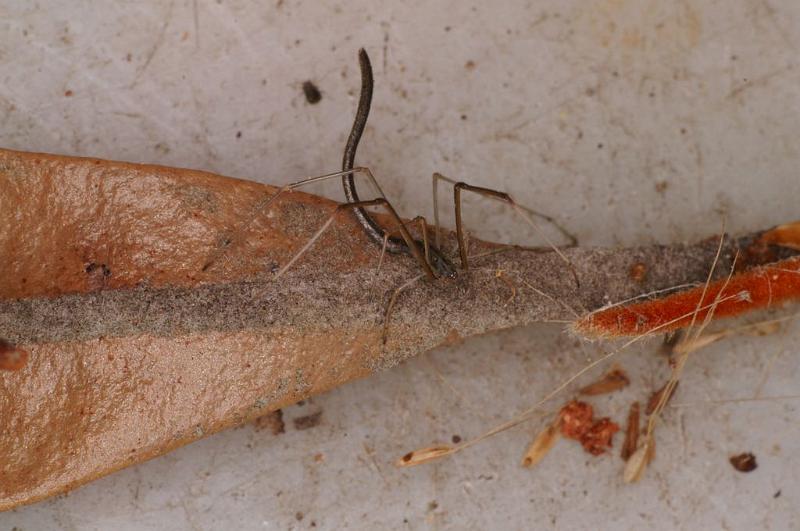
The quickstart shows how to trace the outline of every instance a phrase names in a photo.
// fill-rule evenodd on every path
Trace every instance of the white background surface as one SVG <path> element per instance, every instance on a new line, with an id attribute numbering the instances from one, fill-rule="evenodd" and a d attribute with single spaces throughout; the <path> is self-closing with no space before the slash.
<path id="1" fill-rule="evenodd" d="M 372 56 L 377 83 L 373 113 L 357 162 L 370 166 L 402 215 L 431 214 L 430 175 L 433 171 L 512 193 L 521 203 L 554 214 L 587 246 L 685 242 L 717 233 L 723 214 L 731 231 L 761 229 L 798 218 L 800 138 L 800 4 L 789 0 L 678 2 L 608 0 L 507 2 L 330 2 L 193 0 L 165 2 L 0 2 L 0 146 L 189 167 L 276 184 L 338 169 L 359 85 L 355 50 L 364 45 Z M 286 411 L 287 433 L 277 436 L 248 426 L 221 434 L 93 483 L 67 496 L 0 515 L 0 529 L 318 529 L 653 528 L 800 528 L 800 416 L 797 399 L 715 404 L 709 400 L 798 394 L 800 326 L 788 325 L 770 337 L 738 337 L 708 348 L 692 359 L 674 402 L 694 405 L 669 410 L 658 432 L 658 455 L 642 483 L 622 485 L 618 434 L 614 454 L 594 459 L 565 441 L 533 472 L 518 466 L 524 448 L 541 426 L 534 421 L 439 463 L 407 470 L 394 469 L 391 462 L 409 450 L 458 435 L 472 437 L 529 406 L 605 348 L 578 341 L 551 324 L 476 339 L 420 357 L 393 370 L 347 386 Z M 654 342 L 629 349 L 618 359 L 634 380 L 627 392 L 592 400 L 597 411 L 622 423 L 630 401 L 645 399 L 669 373 Z M 499 205 L 475 199 L 467 205 L 467 225 L 481 237 L 534 244 L 533 236 Z M 726 459 L 742 450 L 755 452 L 760 467 L 751 474 L 736 473 Z M 322 410 L 320 426 L 296 431 L 291 419 Z M 322 102 L 309 106 L 300 86 L 310 79 L 322 90 Z M 341 198 L 337 183 L 310 190 Z"/>

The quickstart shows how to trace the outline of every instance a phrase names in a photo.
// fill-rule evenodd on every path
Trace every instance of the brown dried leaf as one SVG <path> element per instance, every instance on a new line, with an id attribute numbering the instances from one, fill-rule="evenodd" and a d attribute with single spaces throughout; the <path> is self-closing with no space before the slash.
<path id="1" fill-rule="evenodd" d="M 406 454 L 395 462 L 395 467 L 410 467 L 425 463 L 448 455 L 456 450 L 456 448 L 448 445 L 436 445 L 412 451 Z"/>
<path id="2" fill-rule="evenodd" d="M 556 443 L 560 436 L 561 417 L 559 417 L 542 431 L 536 437 L 528 448 L 523 457 L 522 462 L 522 467 L 530 468 L 538 464 Z"/>
<path id="3" fill-rule="evenodd" d="M 629 385 L 630 381 L 625 371 L 618 367 L 614 367 L 607 373 L 597 381 L 582 388 L 579 393 L 583 395 L 596 395 L 605 394 L 617 391 Z"/>
<path id="4" fill-rule="evenodd" d="M 629 459 L 636 450 L 638 444 L 639 426 L 640 407 L 638 402 L 634 402 L 631 406 L 627 420 L 626 433 L 625 439 L 622 446 L 621 453 L 622 460 L 628 461 Z"/>

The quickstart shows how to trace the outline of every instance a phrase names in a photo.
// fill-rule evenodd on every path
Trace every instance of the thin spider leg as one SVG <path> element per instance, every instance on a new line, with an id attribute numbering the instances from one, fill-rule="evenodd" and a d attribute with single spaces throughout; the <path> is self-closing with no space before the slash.
<path id="1" fill-rule="evenodd" d="M 222 245 L 216 248 L 211 254 L 201 270 L 206 271 L 223 256 L 259 216 L 263 214 L 281 195 L 306 185 L 333 178 L 337 178 L 352 174 L 360 174 L 366 177 L 374 187 L 382 199 L 386 200 L 385 195 L 371 171 L 366 167 L 357 167 L 349 170 L 339 171 L 322 175 L 305 178 L 288 184 L 281 187 L 271 195 L 258 202 L 250 209 L 251 214 L 234 230 L 232 234 L 223 240 Z M 416 245 L 410 245 L 409 249 L 414 257 L 418 259 L 417 254 L 421 256 L 421 252 Z"/>
<path id="2" fill-rule="evenodd" d="M 383 206 L 392 218 L 398 225 L 402 237 L 407 242 L 415 257 L 429 278 L 434 279 L 435 277 L 431 268 L 418 248 L 391 204 L 384 198 L 378 198 L 370 200 L 347 203 L 338 205 L 328 219 L 292 258 L 289 262 L 280 269 L 273 280 L 279 279 L 308 249 L 310 249 L 313 245 L 331 224 L 338 213 L 346 209 L 361 208 L 372 206 Z"/>
<path id="3" fill-rule="evenodd" d="M 438 197 L 438 181 L 443 180 L 448 181 L 455 185 L 455 182 L 449 179 L 438 172 L 434 172 L 432 176 L 432 191 L 434 215 L 435 241 L 436 247 L 441 249 L 441 233 L 439 220 Z"/>
<path id="4" fill-rule="evenodd" d="M 464 269 L 468 271 L 468 262 L 465 243 L 464 239 L 461 200 L 461 190 L 469 191 L 508 203 L 516 213 L 526 221 L 548 244 L 569 267 L 575 279 L 577 285 L 580 285 L 577 273 L 573 265 L 558 247 L 544 234 L 540 231 L 538 227 L 533 221 L 527 211 L 515 202 L 509 194 L 488 188 L 471 185 L 463 182 L 459 182 L 454 185 L 455 219 L 456 217 L 456 232 L 458 241 L 460 258 Z"/>

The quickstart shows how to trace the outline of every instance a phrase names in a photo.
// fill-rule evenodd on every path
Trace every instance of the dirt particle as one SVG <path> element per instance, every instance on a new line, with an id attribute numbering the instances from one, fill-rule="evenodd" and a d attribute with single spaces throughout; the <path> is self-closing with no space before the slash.
<path id="1" fill-rule="evenodd" d="M 476 66 L 476 64 L 473 60 L 469 60 L 465 63 L 464 67 L 465 69 L 470 70 L 474 70 Z"/>
<path id="2" fill-rule="evenodd" d="M 435 499 L 434 501 L 429 502 L 428 507 L 428 511 L 435 511 L 439 506 Z"/>
<path id="3" fill-rule="evenodd" d="M 604 453 L 607 449 L 611 448 L 613 435 L 619 430 L 619 426 L 606 417 L 596 421 L 584 435 L 580 439 L 581 444 L 586 451 L 593 455 L 599 455 Z"/>
<path id="4" fill-rule="evenodd" d="M 461 436 L 456 434 L 457 435 L 453 435 L 451 439 L 453 444 L 458 444 L 460 443 L 462 439 Z"/>
<path id="5" fill-rule="evenodd" d="M 64 94 L 65 97 L 70 97 L 74 94 L 72 90 L 66 90 Z"/>
<path id="6" fill-rule="evenodd" d="M 302 88 L 304 94 L 308 103 L 313 105 L 318 103 L 322 100 L 322 95 L 319 89 L 312 81 L 308 80 L 303 83 Z"/>
<path id="7" fill-rule="evenodd" d="M 630 272 L 630 278 L 636 282 L 641 283 L 646 279 L 648 267 L 642 262 L 637 262 L 631 267 Z"/>
<path id="8" fill-rule="evenodd" d="M 0 339 L 0 370 L 15 371 L 22 369 L 26 365 L 28 357 L 28 352 L 7 341 Z"/>
<path id="9" fill-rule="evenodd" d="M 655 182 L 655 188 L 656 192 L 662 194 L 667 190 L 668 186 L 669 186 L 667 181 L 661 181 Z"/>
<path id="10" fill-rule="evenodd" d="M 559 414 L 562 420 L 561 430 L 563 435 L 568 438 L 579 439 L 589 430 L 592 424 L 593 412 L 593 408 L 589 403 L 572 400 L 561 409 Z"/>
<path id="11" fill-rule="evenodd" d="M 304 515 L 302 512 L 298 511 L 297 513 L 296 511 L 295 517 L 297 521 L 302 521 L 304 517 Z"/>
<path id="12" fill-rule="evenodd" d="M 240 139 L 242 137 L 242 133 L 241 131 L 237 131 L 236 136 L 237 139 Z"/>
<path id="13" fill-rule="evenodd" d="M 277 410 L 257 418 L 253 421 L 253 425 L 256 431 L 261 431 L 267 429 L 274 435 L 278 435 L 285 432 L 285 424 L 283 418 L 283 413 L 281 409 Z"/>
<path id="14" fill-rule="evenodd" d="M 773 498 L 777 498 L 780 497 L 782 492 L 780 488 L 779 490 L 778 490 L 774 493 Z"/>
<path id="15" fill-rule="evenodd" d="M 757 468 L 757 464 L 755 455 L 749 452 L 748 452 L 729 457 L 730 464 L 738 471 L 746 473 L 754 470 Z"/>
<path id="16" fill-rule="evenodd" d="M 304 430 L 308 429 L 313 428 L 320 424 L 322 415 L 322 411 L 318 411 L 318 412 L 304 416 L 293 419 L 293 424 L 296 430 Z"/>

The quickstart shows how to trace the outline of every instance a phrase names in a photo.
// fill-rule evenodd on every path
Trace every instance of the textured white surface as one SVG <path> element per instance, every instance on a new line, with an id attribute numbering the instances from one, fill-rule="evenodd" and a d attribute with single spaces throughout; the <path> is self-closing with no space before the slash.
<path id="1" fill-rule="evenodd" d="M 338 169 L 359 83 L 355 53 L 363 45 L 372 54 L 377 84 L 373 114 L 357 161 L 370 166 L 402 215 L 431 214 L 430 175 L 433 171 L 512 193 L 522 203 L 555 215 L 588 246 L 693 240 L 717 232 L 723 212 L 732 231 L 762 228 L 798 217 L 800 110 L 797 49 L 800 44 L 800 3 L 789 0 L 678 2 L 607 0 L 506 2 L 349 2 L 243 1 L 36 2 L 0 0 L 0 146 L 189 167 L 276 184 Z M 798 394 L 800 326 L 788 325 L 774 336 L 737 338 L 711 347 L 691 360 L 675 401 L 695 406 L 669 410 L 659 431 L 657 459 L 640 485 L 622 485 L 617 435 L 615 455 L 591 459 L 574 444 L 562 443 L 534 472 L 519 468 L 521 453 L 539 426 L 534 422 L 494 438 L 446 461 L 409 470 L 396 470 L 390 463 L 408 450 L 458 436 L 471 437 L 527 407 L 602 351 L 601 346 L 577 342 L 555 327 L 542 325 L 477 339 L 418 358 L 394 370 L 342 388 L 286 411 L 287 433 L 277 436 L 247 427 L 224 433 L 98 481 L 65 497 L 0 515 L 0 528 L 43 529 L 532 528 L 798 528 L 800 524 L 800 416 L 797 399 L 711 405 L 708 400 Z M 598 411 L 622 423 L 630 400 L 645 398 L 668 374 L 652 343 L 629 349 L 620 360 L 635 381 L 628 391 L 593 401 Z M 469 200 L 466 224 L 482 238 L 530 243 L 534 237 L 497 203 Z M 726 458 L 741 451 L 754 451 L 760 467 L 749 475 L 733 471 Z M 298 432 L 291 419 L 322 410 L 321 425 Z M 309 106 L 300 88 L 309 79 L 322 90 L 322 102 Z M 337 183 L 310 190 L 341 198 Z"/>

